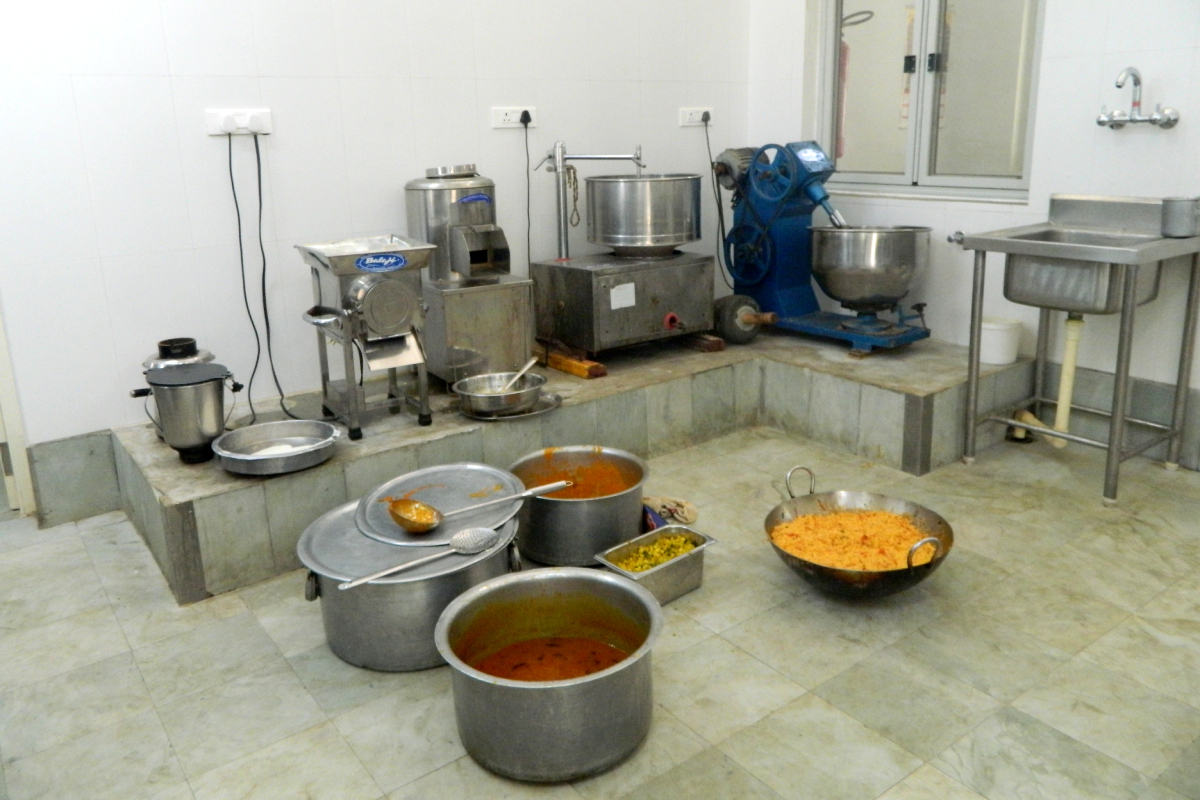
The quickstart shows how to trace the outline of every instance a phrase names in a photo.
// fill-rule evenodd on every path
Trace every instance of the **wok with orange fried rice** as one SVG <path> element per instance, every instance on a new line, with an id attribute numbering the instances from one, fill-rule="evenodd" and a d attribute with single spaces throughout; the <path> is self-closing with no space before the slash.
<path id="1" fill-rule="evenodd" d="M 941 516 L 924 507 L 902 499 L 861 491 L 815 492 L 815 477 L 808 468 L 797 467 L 787 473 L 787 489 L 792 498 L 773 509 L 764 522 L 770 544 L 786 565 L 818 589 L 826 593 L 855 598 L 882 597 L 907 589 L 929 576 L 941 563 L 953 545 L 953 530 Z M 800 469 L 810 474 L 810 494 L 796 498 L 791 486 L 791 476 Z"/>

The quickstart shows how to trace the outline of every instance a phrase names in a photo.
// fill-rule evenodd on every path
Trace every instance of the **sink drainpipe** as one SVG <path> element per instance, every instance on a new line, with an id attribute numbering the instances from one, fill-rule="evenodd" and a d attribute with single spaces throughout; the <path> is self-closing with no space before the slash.
<path id="1" fill-rule="evenodd" d="M 1084 324 L 1083 315 L 1076 313 L 1069 313 L 1065 322 L 1065 339 L 1057 405 L 1053 428 L 1057 431 L 1068 432 L 1079 344 Z M 1067 440 L 1056 437 L 1049 437 L 1054 447 L 1062 449 L 1067 445 Z"/>

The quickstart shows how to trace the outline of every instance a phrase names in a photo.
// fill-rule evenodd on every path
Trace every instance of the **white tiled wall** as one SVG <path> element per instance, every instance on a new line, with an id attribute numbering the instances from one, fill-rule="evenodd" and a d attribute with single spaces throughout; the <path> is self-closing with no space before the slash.
<path id="1" fill-rule="evenodd" d="M 1112 0 L 1046 0 L 1044 39 L 1039 71 L 1029 204 L 1011 205 L 892 199 L 834 198 L 852 223 L 929 225 L 934 228 L 931 269 L 917 280 L 909 299 L 928 302 L 927 317 L 935 337 L 965 345 L 968 335 L 972 264 L 971 254 L 945 241 L 953 230 L 980 232 L 1045 220 L 1051 192 L 1127 196 L 1200 196 L 1200 4 L 1190 0 L 1152 0 L 1134 4 Z M 1135 376 L 1174 383 L 1187 280 L 1183 269 L 1165 273 L 1158 301 L 1139 310 L 1132 368 Z M 1094 121 L 1103 103 L 1110 109 L 1130 107 L 1131 89 L 1115 89 L 1117 74 L 1126 66 L 1137 66 L 1144 78 L 1143 106 L 1148 114 L 1159 101 L 1181 111 L 1181 122 L 1168 132 L 1149 126 L 1128 127 L 1119 131 L 1099 128 Z M 1115 365 L 1118 318 L 1089 316 L 1080 350 L 1079 365 L 1111 372 Z M 984 313 L 1021 318 L 1025 323 L 1022 350 L 1032 354 L 1038 310 L 1006 302 L 1002 292 L 1003 256 L 990 255 Z M 1192 386 L 1200 386 L 1200 357 L 1193 371 Z M 1054 315 L 1056 334 L 1063 315 Z"/>
<path id="2" fill-rule="evenodd" d="M 525 158 L 521 130 L 491 130 L 489 108 L 496 105 L 537 105 L 539 126 L 529 132 L 534 163 L 560 138 L 575 152 L 629 152 L 639 143 L 652 171 L 705 171 L 703 130 L 677 127 L 680 105 L 713 106 L 713 151 L 748 143 L 749 24 L 760 0 L 239 0 L 49 0 L 6 10 L 7 43 L 0 50 L 0 96 L 6 100 L 0 133 L 0 292 L 29 441 L 34 443 L 139 421 L 143 410 L 127 393 L 142 383 L 140 364 L 162 337 L 192 335 L 245 382 L 254 359 L 253 342 L 242 306 L 235 221 L 228 181 L 227 141 L 204 133 L 203 110 L 212 107 L 270 107 L 276 132 L 263 140 L 264 236 L 277 367 L 286 392 L 317 385 L 314 335 L 298 316 L 311 302 L 308 274 L 293 244 L 405 229 L 403 184 L 430 166 L 473 162 L 498 184 L 498 215 L 515 253 L 515 271 L 525 273 Z M 244 136 L 232 142 L 251 286 L 258 286 L 257 205 L 252 141 Z M 532 256 L 554 256 L 553 178 L 543 171 L 532 176 Z M 714 207 L 705 194 L 705 240 L 693 248 L 709 253 L 716 243 Z M 582 228 L 571 232 L 576 252 L 588 251 Z M 255 393 L 275 394 L 260 371 Z M 613 168 L 583 164 L 583 176 Z"/>

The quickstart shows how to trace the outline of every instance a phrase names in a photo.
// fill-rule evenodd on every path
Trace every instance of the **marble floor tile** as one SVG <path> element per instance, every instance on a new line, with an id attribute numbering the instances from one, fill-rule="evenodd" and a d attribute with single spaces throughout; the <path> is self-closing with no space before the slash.
<path id="1" fill-rule="evenodd" d="M 536 784 L 513 781 L 494 774 L 477 765 L 468 755 L 462 757 L 400 788 L 388 795 L 388 800 L 425 800 L 429 798 L 473 798 L 493 800 L 526 800 L 530 798 L 545 798 L 549 800 L 579 800 L 580 796 L 570 784 Z"/>
<path id="2" fill-rule="evenodd" d="M 1092 528 L 1073 542 L 1076 547 L 1102 559 L 1120 565 L 1127 564 L 1165 584 L 1171 584 L 1177 579 L 1196 574 L 1200 567 L 1200 540 L 1180 542 L 1145 520 L 1134 517 L 1118 517 L 1102 525 Z"/>
<path id="3" fill-rule="evenodd" d="M 720 745 L 720 750 L 784 797 L 821 798 L 825 800 L 866 800 L 874 798 L 922 765 L 920 759 L 813 694 L 809 694 L 794 701 L 750 727 L 735 734 Z"/>
<path id="4" fill-rule="evenodd" d="M 983 592 L 1005 580 L 1011 573 L 1000 563 L 965 548 L 960 547 L 956 544 L 952 550 L 953 556 L 946 559 L 920 586 L 921 590 L 932 599 L 935 607 L 944 612 L 954 611 L 962 608 Z"/>
<path id="5" fill-rule="evenodd" d="M 685 650 L 657 660 L 654 666 L 655 697 L 667 710 L 710 743 L 719 742 L 804 693 L 804 689 L 753 657 L 719 637 L 713 637 Z"/>
<path id="6" fill-rule="evenodd" d="M 655 658 L 660 658 L 688 648 L 714 635 L 712 631 L 696 622 L 681 612 L 668 606 L 663 608 L 664 618 L 664 627 L 653 651 Z"/>
<path id="7" fill-rule="evenodd" d="M 1197 739 L 1175 759 L 1173 763 L 1157 777 L 1158 781 L 1191 800 L 1200 800 L 1200 739 Z"/>
<path id="8" fill-rule="evenodd" d="M 986 800 L 982 796 L 964 786 L 926 763 L 879 797 L 879 800 Z"/>
<path id="9" fill-rule="evenodd" d="M 100 528 L 122 523 L 128 522 L 128 517 L 123 510 L 115 510 L 74 522 L 77 531 L 81 534 Z"/>
<path id="10" fill-rule="evenodd" d="M 238 589 L 237 593 L 249 609 L 254 610 L 290 599 L 303 598 L 308 571 L 307 569 L 297 569 L 250 586 Z"/>
<path id="11" fill-rule="evenodd" d="M 1047 679 L 1015 700 L 1012 706 L 1105 754 L 1152 777 L 1157 776 L 1173 763 L 1180 753 L 1200 736 L 1200 711 L 1150 690 L 1135 681 L 1076 658 L 1056 670 Z"/>
<path id="12" fill-rule="evenodd" d="M 61 538 L 72 537 L 77 534 L 76 523 L 68 523 L 45 529 L 39 529 L 36 517 L 20 517 L 0 522 L 0 555 L 34 545 L 44 544 Z"/>
<path id="13" fill-rule="evenodd" d="M 168 588 L 163 585 L 129 595 L 115 595 L 109 590 L 117 618 L 131 645 L 135 649 L 154 644 L 245 613 L 247 609 L 241 598 L 234 592 L 218 595 L 187 606 L 179 606 Z"/>
<path id="14" fill-rule="evenodd" d="M 656 779 L 642 786 L 626 796 L 627 800 L 680 800 L 684 798 L 704 798 L 708 800 L 779 800 L 780 795 L 733 760 L 716 748 L 709 748 Z"/>
<path id="15" fill-rule="evenodd" d="M 965 608 L 984 615 L 1066 652 L 1076 653 L 1091 644 L 1127 617 L 1129 613 L 1100 599 L 1083 589 L 1067 586 L 1046 584 L 1023 575 L 1015 575 L 985 589 L 965 603 Z"/>
<path id="16" fill-rule="evenodd" d="M 989 618 L 967 612 L 946 616 L 895 643 L 898 649 L 937 670 L 1003 702 L 1009 702 L 1030 687 L 1044 679 L 1050 672 L 1068 659 L 1068 654 Z"/>
<path id="17" fill-rule="evenodd" d="M 185 771 L 190 779 L 321 723 L 328 719 L 286 663 L 281 658 L 278 663 L 159 706 L 159 713 Z"/>
<path id="18" fill-rule="evenodd" d="M 31 798 L 87 798 L 91 800 L 137 800 L 151 797 L 180 783 L 185 778 L 171 744 L 156 713 L 151 710 L 123 720 L 111 726 L 46 750 L 28 758 L 6 765 L 5 775 L 12 800 Z"/>
<path id="19" fill-rule="evenodd" d="M 302 597 L 291 597 L 276 603 L 257 608 L 253 612 L 262 627 L 285 657 L 297 655 L 320 645 L 326 641 L 320 603 L 307 601 Z"/>
<path id="20" fill-rule="evenodd" d="M 134 654 L 154 701 L 160 706 L 191 694 L 273 665 L 283 664 L 283 657 L 251 612 L 244 612 L 235 616 L 197 628 L 187 633 L 137 648 Z"/>
<path id="21" fill-rule="evenodd" d="M 865 630 L 842 626 L 841 622 L 826 615 L 808 613 L 812 606 L 808 598 L 798 598 L 787 602 L 761 613 L 722 633 L 722 637 L 804 687 L 813 688 L 869 656 L 872 652 L 885 646 L 884 641 Z"/>
<path id="22" fill-rule="evenodd" d="M 43 543 L 0 554 L 0 630 L 13 630 L 36 627 L 85 612 L 108 608 L 108 599 L 79 536 L 65 536 Z"/>
<path id="23" fill-rule="evenodd" d="M 1080 530 L 1070 530 L 1058 525 L 1033 525 L 1017 517 L 972 513 L 965 513 L 948 516 L 954 530 L 956 548 L 961 547 L 986 557 L 1002 565 L 1006 565 L 1010 572 L 1020 570 L 1080 536 Z"/>
<path id="24" fill-rule="evenodd" d="M 1140 618 L 1172 625 L 1179 633 L 1191 632 L 1192 637 L 1200 641 L 1200 571 L 1197 576 L 1179 581 L 1166 590 L 1140 609 L 1137 614 Z"/>
<path id="25" fill-rule="evenodd" d="M 959 681 L 952 679 L 894 648 L 888 648 L 862 661 L 815 689 L 815 694 L 912 753 L 924 759 L 932 758 L 996 710 L 1000 704 L 993 698 Z"/>
<path id="26" fill-rule="evenodd" d="M 1196 708 L 1200 708 L 1200 643 L 1195 623 L 1178 623 L 1168 620 L 1147 620 L 1136 616 L 1120 624 L 1080 653 L 1083 658 L 1104 668 L 1137 681 L 1151 689 Z"/>
<path id="27" fill-rule="evenodd" d="M 1076 588 L 1083 589 L 1097 598 L 1128 611 L 1136 610 L 1165 589 L 1171 582 L 1157 577 L 1149 570 L 1129 562 L 1118 563 L 1098 557 L 1080 547 L 1078 541 L 1066 545 L 1038 559 L 1020 573 L 1038 581 L 1067 590 Z"/>
<path id="28" fill-rule="evenodd" d="M 707 749 L 708 743 L 659 705 L 655 705 L 650 731 L 637 750 L 617 767 L 606 772 L 574 783 L 575 790 L 587 800 L 616 800 Z"/>
<path id="29" fill-rule="evenodd" d="M 761 612 L 793 598 L 792 593 L 772 583 L 747 579 L 746 572 L 729 548 L 722 552 L 715 547 L 706 551 L 703 583 L 700 588 L 672 602 L 673 609 L 685 614 L 713 632 L 721 632 Z"/>
<path id="30" fill-rule="evenodd" d="M 1144 800 L 1152 796 L 1168 796 L 1149 778 L 1055 729 L 1014 709 L 1003 708 L 931 762 L 933 766 L 987 798 L 1044 798 L 1056 800 Z"/>
<path id="31" fill-rule="evenodd" d="M 302 797 L 311 800 L 375 800 L 384 794 L 331 723 L 325 722 L 202 774 L 191 781 L 196 800 L 274 800 L 278 798 Z"/>
<path id="32" fill-rule="evenodd" d="M 288 661 L 307 689 L 324 711 L 332 717 L 388 695 L 400 689 L 425 680 L 429 673 L 425 671 L 413 672 L 382 672 L 360 668 L 342 661 L 323 644 L 304 653 L 289 657 Z"/>
<path id="33" fill-rule="evenodd" d="M 114 615 L 108 607 L 83 613 L 38 627 L 8 632 L 0 631 L 0 691 L 35 683 L 106 659 L 129 650 L 129 646 Z"/>
<path id="34" fill-rule="evenodd" d="M 148 800 L 195 800 L 195 797 L 188 782 L 182 782 L 152 795 Z"/>
<path id="35" fill-rule="evenodd" d="M 131 653 L 123 653 L 100 662 L 0 694 L 0 749 L 5 763 L 28 757 L 49 748 L 91 733 L 154 707 Z"/>
<path id="36" fill-rule="evenodd" d="M 426 677 L 391 694 L 335 717 L 333 722 L 380 787 L 389 792 L 460 758 L 466 753 L 458 737 L 448 667 L 423 672 Z"/>

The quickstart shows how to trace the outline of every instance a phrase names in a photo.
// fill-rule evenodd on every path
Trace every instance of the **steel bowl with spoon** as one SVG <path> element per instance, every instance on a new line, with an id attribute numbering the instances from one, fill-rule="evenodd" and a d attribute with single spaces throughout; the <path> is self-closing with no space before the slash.
<path id="1" fill-rule="evenodd" d="M 452 391 L 459 396 L 462 406 L 473 413 L 490 415 L 509 414 L 529 409 L 536 405 L 547 377 L 534 373 L 526 373 L 509 389 L 502 388 L 514 377 L 514 372 L 502 372 L 477 375 L 457 381 L 452 386 Z"/>
<path id="2" fill-rule="evenodd" d="M 393 500 L 389 503 L 388 510 L 395 523 L 411 533 L 416 534 L 424 533 L 434 529 L 446 518 L 506 502 L 516 501 L 557 491 L 573 485 L 571 481 L 565 480 L 532 488 L 518 494 L 497 498 L 444 513 L 431 505 L 412 498 L 404 497 Z"/>
<path id="3" fill-rule="evenodd" d="M 926 578 L 941 565 L 953 545 L 953 531 L 944 518 L 927 508 L 906 500 L 868 492 L 842 490 L 816 494 L 816 479 L 813 471 L 805 467 L 795 467 L 787 473 L 785 484 L 791 498 L 775 507 L 765 519 L 764 526 L 771 546 L 787 566 L 820 591 L 828 594 L 851 598 L 880 598 L 908 589 Z M 780 548 L 771 537 L 772 531 L 781 523 L 807 515 L 825 515 L 842 511 L 886 511 L 909 517 L 923 536 L 908 551 L 906 568 L 882 571 L 868 571 L 836 568 L 804 560 Z M 792 475 L 798 471 L 806 472 L 810 478 L 809 494 L 797 498 L 791 486 Z M 931 561 L 921 564 L 913 564 L 914 553 L 924 544 L 934 544 L 935 551 Z"/>

